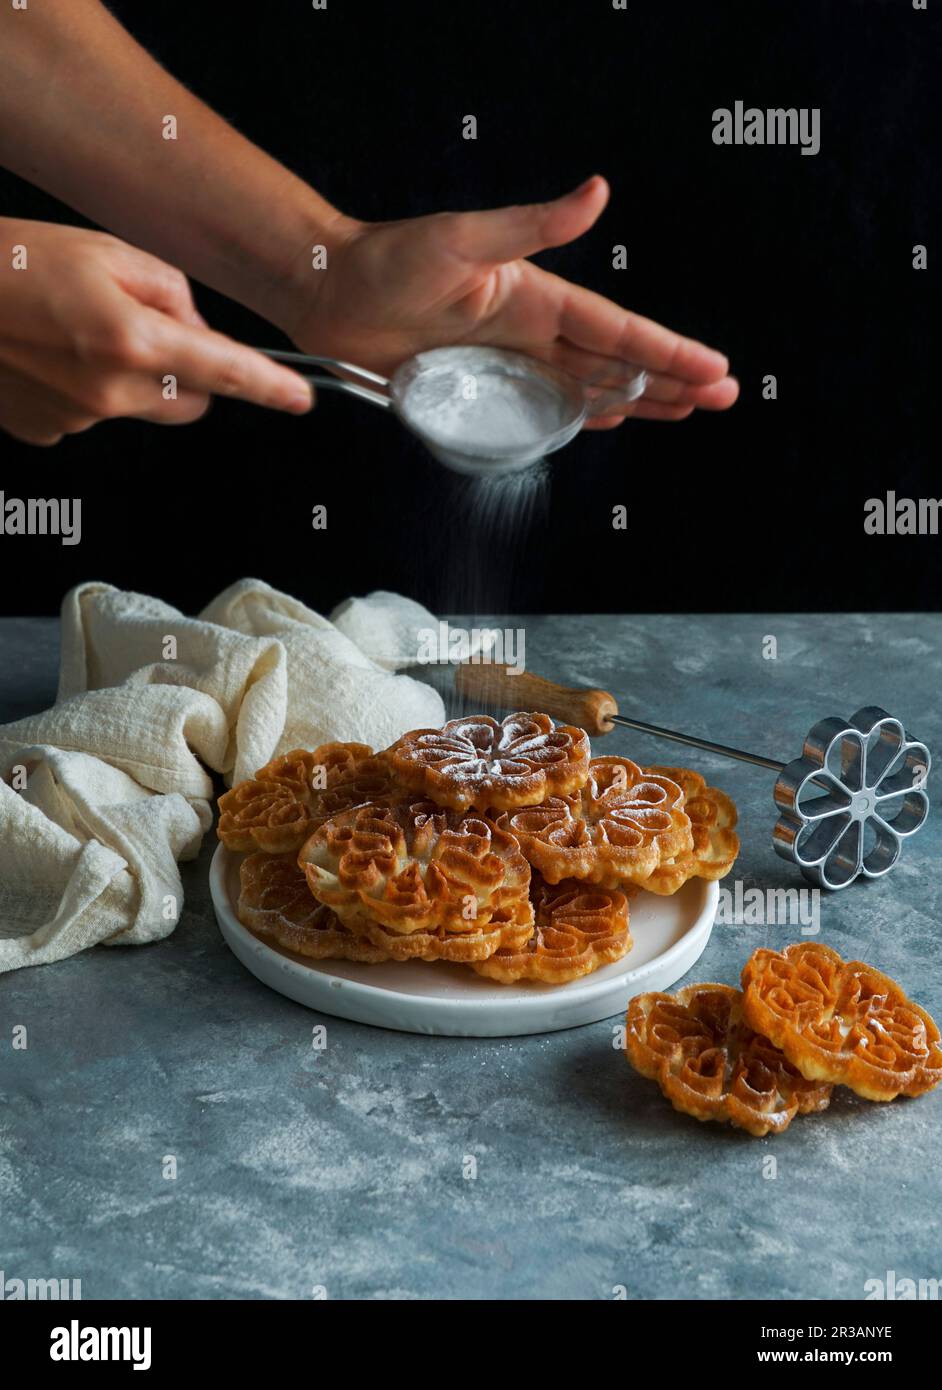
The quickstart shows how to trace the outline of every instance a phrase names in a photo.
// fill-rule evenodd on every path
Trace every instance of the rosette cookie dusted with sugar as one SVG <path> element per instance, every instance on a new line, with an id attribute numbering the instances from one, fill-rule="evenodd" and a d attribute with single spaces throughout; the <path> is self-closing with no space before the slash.
<path id="1" fill-rule="evenodd" d="M 270 762 L 252 778 L 236 785 L 219 799 L 220 816 L 217 831 L 220 840 L 231 850 L 246 852 L 261 850 L 273 854 L 297 851 L 307 838 L 330 816 L 357 805 L 380 802 L 399 792 L 389 765 L 375 756 L 367 745 L 355 743 L 329 743 L 313 751 L 294 750 Z"/>
<path id="2" fill-rule="evenodd" d="M 389 956 L 374 943 L 347 930 L 332 911 L 316 900 L 309 891 L 305 875 L 298 865 L 295 854 L 270 855 L 256 852 L 247 856 L 240 866 L 240 894 L 237 910 L 239 920 L 253 931 L 298 954 L 314 959 L 342 959 L 373 964 L 389 960 Z"/>
<path id="3" fill-rule="evenodd" d="M 684 810 L 690 819 L 693 848 L 660 863 L 643 885 L 646 890 L 662 895 L 671 895 L 680 889 L 691 877 L 717 881 L 729 872 L 739 852 L 740 840 L 734 829 L 738 818 L 736 806 L 726 794 L 717 788 L 707 786 L 703 777 L 698 773 L 689 769 L 668 766 L 652 766 L 644 769 L 645 776 L 665 776 L 678 784 L 684 792 Z"/>
<path id="4" fill-rule="evenodd" d="M 871 1101 L 889 1101 L 899 1095 L 916 1096 L 935 1087 L 942 1078 L 942 1049 L 939 1029 L 928 1013 L 910 1000 L 896 982 L 862 961 L 844 961 L 837 952 L 824 945 L 806 942 L 788 946 L 781 952 L 759 948 L 746 963 L 742 973 L 745 1016 L 750 1025 L 772 1039 L 804 1077 L 844 1084 Z"/>
<path id="5" fill-rule="evenodd" d="M 618 757 L 592 758 L 584 786 L 570 796 L 550 797 L 542 804 L 501 815 L 498 824 L 517 838 L 526 857 L 551 885 L 569 877 L 614 889 L 628 882 L 644 885 L 660 864 L 692 849 L 693 837 L 681 787 L 667 776 L 645 774 L 629 759 Z"/>
<path id="6" fill-rule="evenodd" d="M 364 918 L 399 934 L 440 930 L 472 935 L 496 917 L 533 923 L 529 897 L 530 869 L 515 840 L 486 817 L 445 810 L 426 800 L 386 807 L 370 805 L 332 818 L 307 840 L 298 856 L 312 893 L 356 931 Z"/>
<path id="7" fill-rule="evenodd" d="M 529 980 L 552 984 L 562 984 L 584 976 L 625 956 L 632 946 L 629 924 L 628 900 L 625 894 L 615 889 L 603 889 L 570 880 L 550 886 L 537 876 L 531 889 L 535 918 L 533 932 L 524 943 L 505 943 L 486 960 L 473 966 L 479 974 L 506 984 Z"/>
<path id="8" fill-rule="evenodd" d="M 451 720 L 440 729 L 420 729 L 405 734 L 384 755 L 402 784 L 451 809 L 504 810 L 543 801 L 547 797 L 576 791 L 585 782 L 589 760 L 589 740 L 584 730 L 569 725 L 555 726 L 548 714 L 517 712 L 499 722 L 483 715 Z"/>
<path id="9" fill-rule="evenodd" d="M 796 1114 L 824 1110 L 830 1102 L 831 1085 L 807 1080 L 767 1038 L 756 1034 L 743 1017 L 741 992 L 730 986 L 709 983 L 689 985 L 673 995 L 655 992 L 640 995 L 631 1000 L 628 1008 L 625 1051 L 630 1064 L 644 1076 L 656 1082 L 675 1108 L 702 1121 L 729 1122 L 757 1137 L 784 1131 Z"/>

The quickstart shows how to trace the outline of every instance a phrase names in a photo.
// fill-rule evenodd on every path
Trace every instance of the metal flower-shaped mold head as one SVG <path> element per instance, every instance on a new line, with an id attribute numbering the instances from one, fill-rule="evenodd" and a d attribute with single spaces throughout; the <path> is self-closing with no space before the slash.
<path id="1" fill-rule="evenodd" d="M 772 837 L 777 853 L 797 864 L 806 878 L 822 888 L 846 888 L 860 876 L 877 879 L 890 871 L 899 860 L 903 840 L 919 831 L 928 816 L 929 801 L 925 786 L 932 760 L 925 744 L 908 738 L 900 721 L 873 705 L 857 711 L 847 723 L 833 716 L 814 725 L 805 739 L 803 755 L 783 768 L 774 788 L 774 800 L 781 812 Z"/>

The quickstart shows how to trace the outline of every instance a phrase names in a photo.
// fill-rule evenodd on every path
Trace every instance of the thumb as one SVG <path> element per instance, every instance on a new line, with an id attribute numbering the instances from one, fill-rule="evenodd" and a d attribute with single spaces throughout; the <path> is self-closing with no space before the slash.
<path id="1" fill-rule="evenodd" d="M 579 237 L 593 225 L 608 201 L 609 189 L 605 178 L 594 175 L 575 190 L 552 201 L 458 214 L 454 224 L 452 250 L 466 261 L 499 264 L 531 255 L 544 249 L 565 244 Z"/>

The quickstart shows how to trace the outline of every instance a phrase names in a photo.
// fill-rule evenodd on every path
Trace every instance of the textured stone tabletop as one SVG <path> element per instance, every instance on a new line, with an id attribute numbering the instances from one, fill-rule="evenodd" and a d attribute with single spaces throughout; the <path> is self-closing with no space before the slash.
<path id="1" fill-rule="evenodd" d="M 214 839 L 208 836 L 199 860 L 183 868 L 186 908 L 175 934 L 154 946 L 94 950 L 64 962 L 0 976 L 0 1266 L 8 1277 L 81 1278 L 84 1298 L 308 1298 L 319 1285 L 330 1298 L 613 1298 L 622 1287 L 630 1298 L 864 1298 L 866 1280 L 942 1276 L 938 1147 L 942 1091 L 917 1100 L 872 1105 L 839 1088 L 826 1114 L 797 1118 L 784 1136 L 761 1140 L 677 1114 L 612 1046 L 618 1018 L 561 1034 L 504 1040 L 439 1039 L 381 1031 L 313 1014 L 263 987 L 230 955 L 215 926 L 206 879 Z M 942 616 L 544 617 L 525 619 L 527 667 L 558 679 L 604 685 L 636 716 L 790 760 L 814 719 L 876 703 L 899 715 L 913 734 L 942 750 Z M 942 1015 L 938 815 L 932 816 L 891 877 L 822 898 L 820 940 L 885 969 L 937 1016 Z M 747 889 L 806 885 L 770 848 L 772 773 L 690 752 L 685 759 L 729 791 L 739 805 L 744 848 L 733 874 Z M 0 620 L 0 722 L 50 704 L 56 685 L 58 628 L 52 621 Z M 753 948 L 798 939 L 798 927 L 717 925 L 694 978 L 733 982 Z M 677 762 L 684 751 L 618 730 L 603 747 L 645 761 Z M 11 1049 L 11 1029 L 28 1025 L 29 1049 Z M 327 1047 L 312 1049 L 312 1026 L 327 1022 Z M 166 1154 L 178 1161 L 175 1181 L 161 1176 Z M 762 638 L 776 636 L 777 658 L 764 659 Z"/>

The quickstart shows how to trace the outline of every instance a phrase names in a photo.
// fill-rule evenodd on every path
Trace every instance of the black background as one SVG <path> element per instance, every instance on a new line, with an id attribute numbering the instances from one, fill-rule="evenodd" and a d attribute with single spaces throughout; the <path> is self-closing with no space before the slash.
<path id="1" fill-rule="evenodd" d="M 938 95 L 936 18 L 901 0 L 631 0 L 623 12 L 606 0 L 476 0 L 475 4 L 331 0 L 325 13 L 300 0 L 236 6 L 217 0 L 122 1 L 110 7 L 180 79 L 347 213 L 372 220 L 547 199 L 602 171 L 614 197 L 599 223 L 581 241 L 538 258 L 542 264 L 727 352 L 743 392 L 733 411 L 672 424 L 630 422 L 614 433 L 583 435 L 553 461 L 550 511 L 528 528 L 493 537 L 468 524 L 468 493 L 383 413 L 326 392 L 313 415 L 301 420 L 222 401 L 198 424 L 173 431 L 133 421 L 104 425 L 46 452 L 0 438 L 0 487 L 10 496 L 82 496 L 83 544 L 68 549 L 52 538 L 0 538 L 1 612 L 54 612 L 65 587 L 90 577 L 153 593 L 192 611 L 241 574 L 254 574 L 326 611 L 340 597 L 378 587 L 400 589 L 444 610 L 644 611 L 938 608 L 939 537 L 865 537 L 863 502 L 892 488 L 901 496 L 940 496 L 932 346 L 939 313 L 932 300 L 936 200 L 930 116 Z M 716 147 L 711 141 L 713 109 L 745 104 L 821 108 L 821 153 L 808 158 L 796 147 Z M 201 288 L 197 303 L 214 325 L 257 344 L 279 341 L 272 328 Z M 83 220 L 17 179 L 0 175 L 0 209 L 8 215 Z M 328 505 L 328 531 L 310 530 L 310 507 Z M 913 244 L 929 244 L 929 271 L 912 270 Z M 628 531 L 611 529 L 611 508 L 628 505 Z M 779 400 L 761 400 L 764 374 L 777 375 Z M 462 117 L 477 115 L 478 141 L 461 139 Z M 611 247 L 627 245 L 629 269 L 613 270 Z"/>

